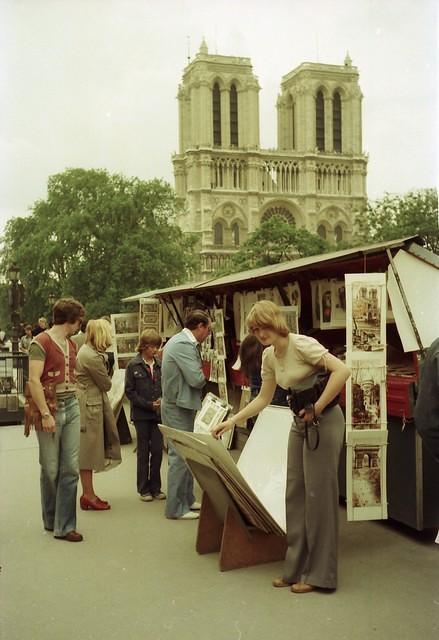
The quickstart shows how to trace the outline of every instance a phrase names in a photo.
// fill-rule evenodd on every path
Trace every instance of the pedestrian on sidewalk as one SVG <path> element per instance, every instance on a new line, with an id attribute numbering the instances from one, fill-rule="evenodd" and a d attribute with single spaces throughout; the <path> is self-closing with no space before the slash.
<path id="1" fill-rule="evenodd" d="M 82 493 L 80 500 L 81 509 L 100 511 L 111 509 L 107 500 L 102 500 L 95 492 L 93 482 L 93 472 L 107 471 L 120 464 L 121 460 L 120 444 L 115 417 L 107 393 L 111 389 L 112 382 L 107 370 L 105 351 L 112 342 L 113 338 L 111 325 L 105 320 L 88 320 L 85 336 L 85 344 L 78 350 L 77 365 L 77 381 L 81 423 L 79 464 Z"/>
<path id="2" fill-rule="evenodd" d="M 71 542 L 82 542 L 83 536 L 76 531 L 76 500 L 79 471 L 78 462 L 80 431 L 79 404 L 76 395 L 76 346 L 70 338 L 78 329 L 85 310 L 79 301 L 70 298 L 61 298 L 53 305 L 53 325 L 49 330 L 40 332 L 31 343 L 29 350 L 29 386 L 32 397 L 41 415 L 41 423 L 36 427 L 39 446 L 39 459 L 41 467 L 41 477 L 40 481 L 43 525 L 46 530 L 55 532 L 53 537 Z M 56 414 L 52 415 L 45 396 L 44 385 L 56 385 Z"/>
<path id="3" fill-rule="evenodd" d="M 167 497 L 161 490 L 161 478 L 160 473 L 163 450 L 163 438 L 158 426 L 160 419 L 160 409 L 162 392 L 161 381 L 161 365 L 157 355 L 162 342 L 161 336 L 154 330 L 146 330 L 142 332 L 137 349 L 138 355 L 128 363 L 125 373 L 125 393 L 131 404 L 131 418 L 135 426 L 137 437 L 137 489 L 140 499 L 145 502 L 150 502 L 154 499 L 162 500 Z"/>
<path id="4" fill-rule="evenodd" d="M 163 391 L 161 411 L 163 425 L 193 433 L 196 411 L 201 408 L 201 394 L 206 382 L 202 369 L 200 346 L 212 330 L 209 314 L 201 310 L 190 310 L 187 316 L 184 329 L 169 340 L 163 349 L 162 366 L 162 387 Z M 171 443 L 168 444 L 168 477 L 167 498 L 165 516 L 172 519 L 194 519 L 199 517 L 200 504 L 196 502 L 193 492 L 193 477 L 184 460 L 180 457 Z"/>

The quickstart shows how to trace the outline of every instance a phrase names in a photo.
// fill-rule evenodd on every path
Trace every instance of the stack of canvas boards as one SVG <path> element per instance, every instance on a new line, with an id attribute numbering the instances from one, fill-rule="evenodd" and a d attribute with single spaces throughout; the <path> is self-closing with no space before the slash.
<path id="1" fill-rule="evenodd" d="M 228 451 L 224 448 L 223 444 L 208 434 L 190 433 L 174 429 L 160 424 L 161 431 L 174 446 L 178 453 L 186 459 L 189 465 L 193 461 L 214 470 L 224 485 L 246 521 L 251 525 L 267 533 L 273 533 L 279 535 L 284 535 L 284 531 L 264 505 L 240 472 Z"/>

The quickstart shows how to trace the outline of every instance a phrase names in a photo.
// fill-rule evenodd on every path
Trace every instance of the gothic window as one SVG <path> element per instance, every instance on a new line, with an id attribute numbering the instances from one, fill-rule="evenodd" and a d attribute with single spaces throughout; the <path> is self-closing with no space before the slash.
<path id="1" fill-rule="evenodd" d="M 342 152 L 342 120 L 341 101 L 340 94 L 336 91 L 333 96 L 333 145 L 334 151 L 338 152 Z"/>
<path id="2" fill-rule="evenodd" d="M 232 83 L 230 91 L 230 142 L 231 146 L 238 146 L 238 97 L 236 87 Z"/>
<path id="3" fill-rule="evenodd" d="M 317 231 L 318 235 L 323 239 L 326 239 L 326 229 L 324 225 L 319 225 Z"/>
<path id="4" fill-rule="evenodd" d="M 231 228 L 233 245 L 237 247 L 240 243 L 240 231 L 238 223 L 234 223 Z"/>
<path id="5" fill-rule="evenodd" d="M 343 239 L 343 231 L 341 226 L 339 225 L 337 225 L 334 230 L 335 240 L 338 245 Z"/>
<path id="6" fill-rule="evenodd" d="M 325 151 L 325 137 L 324 114 L 324 100 L 322 91 L 318 91 L 316 98 L 316 146 L 319 151 Z"/>
<path id="7" fill-rule="evenodd" d="M 214 244 L 217 245 L 223 245 L 223 226 L 221 222 L 216 222 L 214 226 Z"/>
<path id="8" fill-rule="evenodd" d="M 295 225 L 295 221 L 294 217 L 291 213 L 286 207 L 280 206 L 274 206 L 266 210 L 262 217 L 261 222 L 265 222 L 274 216 L 280 217 L 285 221 L 292 225 Z"/>
<path id="9" fill-rule="evenodd" d="M 213 122 L 213 140 L 214 146 L 221 146 L 221 98 L 220 91 L 218 83 L 215 83 L 213 88 L 212 95 Z"/>

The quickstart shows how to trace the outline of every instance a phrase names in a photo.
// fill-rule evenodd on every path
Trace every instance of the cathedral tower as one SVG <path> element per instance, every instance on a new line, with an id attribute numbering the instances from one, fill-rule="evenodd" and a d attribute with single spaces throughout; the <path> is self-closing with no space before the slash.
<path id="1" fill-rule="evenodd" d="M 185 69 L 178 94 L 179 106 L 179 153 L 173 157 L 176 192 L 184 205 L 178 223 L 184 231 L 198 233 L 201 262 L 200 271 L 206 277 L 225 264 L 246 238 L 263 221 L 274 215 L 280 215 L 290 223 L 317 233 L 335 244 L 351 238 L 355 214 L 366 207 L 366 158 L 362 151 L 361 128 L 361 92 L 358 85 L 358 72 L 347 55 L 343 66 L 312 63 L 304 63 L 283 77 L 277 105 L 278 117 L 278 150 L 259 149 L 259 84 L 249 59 L 230 56 L 210 55 L 204 40 L 198 53 Z"/>

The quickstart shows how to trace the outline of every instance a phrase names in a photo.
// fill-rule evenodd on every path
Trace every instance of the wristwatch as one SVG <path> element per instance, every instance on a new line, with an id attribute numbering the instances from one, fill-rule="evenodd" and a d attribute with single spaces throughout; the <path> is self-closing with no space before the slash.
<path id="1" fill-rule="evenodd" d="M 46 418 L 50 417 L 51 413 L 50 415 L 50 412 L 45 412 L 41 414 L 42 418 Z"/>

